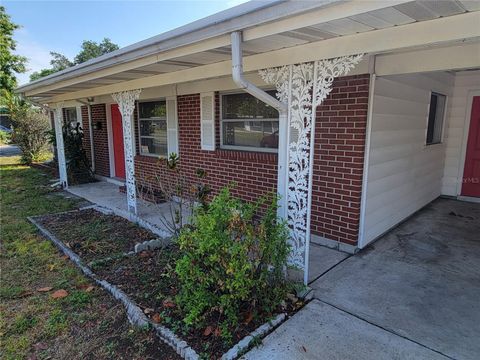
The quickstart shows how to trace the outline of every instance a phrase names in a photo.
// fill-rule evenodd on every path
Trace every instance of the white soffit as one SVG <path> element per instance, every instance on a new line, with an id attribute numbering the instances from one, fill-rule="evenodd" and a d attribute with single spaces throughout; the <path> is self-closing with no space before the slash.
<path id="1" fill-rule="evenodd" d="M 310 24 L 302 27 L 302 22 L 298 22 L 298 28 L 244 42 L 244 55 L 248 56 L 334 38 L 383 29 L 460 14 L 469 11 L 475 11 L 480 9 L 480 0 L 467 0 L 463 1 L 447 0 L 417 0 L 381 9 L 358 14 L 352 16 L 316 24 Z M 216 48 L 166 60 L 138 67 L 134 70 L 129 70 L 91 80 L 76 83 L 72 82 L 60 88 L 46 87 L 43 94 L 41 89 L 31 92 L 31 95 L 42 96 L 55 94 L 73 92 L 80 84 L 91 88 L 154 75 L 168 73 L 220 62 L 230 59 L 230 46 L 222 46 Z"/>

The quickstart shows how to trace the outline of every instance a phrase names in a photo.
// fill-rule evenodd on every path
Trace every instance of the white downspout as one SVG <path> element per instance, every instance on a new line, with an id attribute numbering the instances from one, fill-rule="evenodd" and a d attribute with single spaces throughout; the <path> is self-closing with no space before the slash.
<path id="1" fill-rule="evenodd" d="M 255 97 L 278 110 L 279 114 L 279 133 L 278 156 L 278 168 L 277 191 L 281 196 L 279 203 L 278 216 L 286 220 L 287 199 L 287 178 L 288 174 L 287 167 L 287 129 L 288 105 L 278 100 L 256 86 L 244 78 L 243 73 L 242 38 L 242 33 L 238 31 L 231 33 L 232 69 L 232 76 L 233 80 L 238 87 Z"/>

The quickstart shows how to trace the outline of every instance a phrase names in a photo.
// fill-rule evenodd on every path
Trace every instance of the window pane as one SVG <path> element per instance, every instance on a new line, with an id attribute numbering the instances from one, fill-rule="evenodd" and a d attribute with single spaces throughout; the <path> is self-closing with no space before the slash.
<path id="1" fill-rule="evenodd" d="M 70 123 L 72 127 L 76 127 L 78 121 L 77 117 L 77 113 L 76 108 L 66 108 L 65 111 L 65 123 Z"/>
<path id="2" fill-rule="evenodd" d="M 249 94 L 243 93 L 238 94 L 228 94 L 222 96 L 222 119 L 274 119 L 278 118 L 278 111 L 265 103 Z M 275 91 L 268 91 L 273 96 L 275 96 Z"/>
<path id="3" fill-rule="evenodd" d="M 140 120 L 141 153 L 144 154 L 167 155 L 167 139 L 166 120 Z"/>
<path id="4" fill-rule="evenodd" d="M 141 154 L 151 154 L 165 156 L 167 155 L 167 147 L 166 102 L 164 101 L 153 101 L 149 102 L 145 102 L 139 103 L 140 141 L 140 150 Z M 143 120 L 145 119 L 153 119 L 151 120 Z"/>
<path id="5" fill-rule="evenodd" d="M 161 136 L 164 132 L 166 135 L 166 120 L 140 120 L 140 135 L 143 136 L 156 136 L 154 137 Z"/>
<path id="6" fill-rule="evenodd" d="M 166 135 L 164 141 L 154 138 L 146 138 L 142 137 L 140 138 L 141 142 L 141 153 L 144 154 L 150 154 L 167 156 L 167 152 Z"/>
<path id="7" fill-rule="evenodd" d="M 156 118 L 165 118 L 166 116 L 166 102 L 164 101 L 156 101 L 152 102 L 145 102 L 139 103 L 139 116 L 141 119 Z"/>
<path id="8" fill-rule="evenodd" d="M 223 122 L 223 145 L 263 148 L 278 148 L 278 121 L 236 121 L 232 122 Z"/>
<path id="9" fill-rule="evenodd" d="M 442 135 L 443 121 L 445 109 L 446 96 L 432 92 L 431 96 L 428 119 L 427 131 L 426 144 L 433 144 L 440 143 Z"/>

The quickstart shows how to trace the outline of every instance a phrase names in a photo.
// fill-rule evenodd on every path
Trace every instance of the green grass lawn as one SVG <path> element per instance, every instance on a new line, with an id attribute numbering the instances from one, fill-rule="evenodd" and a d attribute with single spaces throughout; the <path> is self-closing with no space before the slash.
<path id="1" fill-rule="evenodd" d="M 0 267 L 1 271 L 0 292 L 0 359 L 148 359 L 160 356 L 164 359 L 177 359 L 171 350 L 157 340 L 151 331 L 141 331 L 130 326 L 125 316 L 123 307 L 104 291 L 86 278 L 48 241 L 41 237 L 25 217 L 69 210 L 76 207 L 77 202 L 51 190 L 48 176 L 33 168 L 18 165 L 18 157 L 1 158 L 0 173 Z M 68 295 L 64 298 L 54 299 L 51 294 L 60 289 L 67 291 Z M 37 290 L 47 287 L 52 289 L 43 293 Z"/>

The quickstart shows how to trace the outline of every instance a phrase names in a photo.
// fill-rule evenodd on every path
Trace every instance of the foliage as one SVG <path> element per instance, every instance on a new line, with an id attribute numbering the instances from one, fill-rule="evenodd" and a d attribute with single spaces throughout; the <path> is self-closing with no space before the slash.
<path id="1" fill-rule="evenodd" d="M 50 52 L 51 57 L 52 55 L 52 60 L 50 60 L 50 64 L 52 67 L 48 69 L 43 69 L 37 72 L 32 73 L 30 76 L 30 82 L 49 75 L 75 65 L 74 63 L 70 61 L 67 57 L 59 53 L 55 52 Z"/>
<path id="2" fill-rule="evenodd" d="M 153 175 L 143 174 L 138 177 L 146 180 L 142 182 L 137 182 L 137 193 L 146 200 L 153 200 L 157 188 L 160 188 L 162 198 L 169 203 L 170 213 L 166 216 L 162 214 L 160 220 L 162 223 L 175 237 L 179 235 L 181 228 L 187 223 L 189 218 L 193 215 L 193 211 L 196 205 L 206 206 L 207 198 L 211 191 L 210 187 L 202 181 L 208 176 L 204 169 L 196 169 L 194 176 L 198 180 L 195 182 L 182 170 L 180 159 L 176 153 L 171 153 L 167 159 L 159 159 L 160 167 L 154 167 L 161 170 Z"/>
<path id="3" fill-rule="evenodd" d="M 0 145 L 5 145 L 9 143 L 10 143 L 11 135 L 11 134 L 3 130 L 0 130 Z"/>
<path id="4" fill-rule="evenodd" d="M 47 132 L 50 128 L 50 121 L 47 115 L 39 110 L 27 105 L 21 105 L 12 112 L 13 129 L 12 140 L 15 143 L 19 146 L 22 152 L 22 162 L 26 164 L 30 164 L 35 161 L 39 161 L 43 157 L 48 145 Z"/>
<path id="5" fill-rule="evenodd" d="M 30 81 L 34 81 L 54 73 L 89 60 L 119 49 L 119 45 L 112 43 L 109 38 L 105 38 L 99 43 L 94 41 L 86 40 L 83 41 L 81 47 L 81 51 L 75 56 L 74 61 L 70 61 L 67 57 L 62 54 L 55 52 L 50 52 L 52 59 L 50 62 L 51 68 L 41 70 L 30 75 Z"/>
<path id="6" fill-rule="evenodd" d="M 19 25 L 12 23 L 9 15 L 7 14 L 4 6 L 0 6 L 0 88 L 2 92 L 1 97 L 5 96 L 5 93 L 11 92 L 15 89 L 17 82 L 15 74 L 18 73 L 22 73 L 26 71 L 25 64 L 27 60 L 25 57 L 14 54 L 16 47 L 16 41 L 13 40 L 14 31 L 18 29 Z"/>
<path id="7" fill-rule="evenodd" d="M 63 135 L 65 155 L 68 176 L 70 184 L 81 183 L 92 181 L 94 177 L 87 154 L 83 146 L 84 133 L 78 122 L 75 128 L 69 124 L 65 124 L 62 129 Z M 53 136 L 47 134 L 51 140 Z"/>
<path id="8" fill-rule="evenodd" d="M 111 42 L 110 38 L 105 38 L 99 43 L 94 41 L 90 41 L 84 40 L 81 46 L 81 51 L 76 55 L 75 60 L 75 64 L 79 64 L 108 53 L 119 49 L 119 46 L 116 44 Z"/>
<path id="9" fill-rule="evenodd" d="M 255 204 L 243 202 L 231 196 L 229 189 L 225 187 L 212 201 L 208 206 L 196 208 L 191 226 L 184 226 L 177 241 L 183 255 L 177 262 L 176 269 L 181 285 L 181 290 L 177 298 L 178 303 L 186 314 L 184 320 L 187 325 L 204 326 L 206 321 L 213 318 L 220 318 L 221 335 L 227 339 L 243 314 L 250 318 L 257 314 L 271 314 L 285 297 L 287 288 L 285 277 L 286 260 L 289 249 L 287 243 L 287 227 L 285 223 L 278 220 L 276 215 L 277 207 L 276 196 L 269 204 L 268 197 L 263 197 Z"/>

